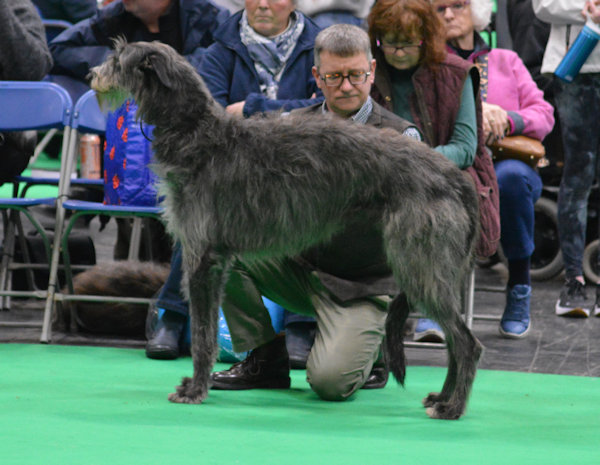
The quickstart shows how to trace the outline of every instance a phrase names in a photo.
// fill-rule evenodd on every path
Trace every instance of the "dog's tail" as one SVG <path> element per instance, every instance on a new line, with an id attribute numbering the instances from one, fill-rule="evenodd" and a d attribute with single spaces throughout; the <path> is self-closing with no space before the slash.
<path id="1" fill-rule="evenodd" d="M 404 349 L 404 327 L 410 311 L 410 306 L 405 294 L 401 293 L 395 297 L 389 305 L 388 309 L 388 313 L 385 326 L 386 334 L 384 346 L 385 358 L 388 368 L 392 373 L 400 385 L 404 385 L 406 369 L 406 359 Z"/>

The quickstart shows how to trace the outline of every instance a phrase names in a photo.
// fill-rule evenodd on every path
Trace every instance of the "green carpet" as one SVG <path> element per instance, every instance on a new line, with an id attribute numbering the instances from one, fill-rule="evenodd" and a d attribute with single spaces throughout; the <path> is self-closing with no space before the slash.
<path id="1" fill-rule="evenodd" d="M 0 461 L 1 465 L 53 464 L 68 465 L 119 465 L 240 464 L 244 465 L 397 464 L 512 464 L 600 464 L 600 378 L 593 378 L 479 370 L 467 413 L 460 421 L 438 421 L 427 418 L 419 400 L 431 390 L 440 389 L 446 369 L 409 366 L 405 390 L 390 382 L 384 390 L 362 391 L 351 401 L 339 403 L 320 401 L 306 383 L 303 371 L 292 371 L 292 389 L 279 391 L 213 391 L 204 405 L 171 405 L 165 398 L 182 375 L 191 375 L 191 358 L 168 362 L 146 359 L 143 350 L 67 346 L 0 344 Z"/>

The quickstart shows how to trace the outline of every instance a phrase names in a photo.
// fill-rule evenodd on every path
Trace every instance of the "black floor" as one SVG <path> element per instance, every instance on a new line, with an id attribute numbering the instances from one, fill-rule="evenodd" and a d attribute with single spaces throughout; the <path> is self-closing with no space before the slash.
<path id="1" fill-rule="evenodd" d="M 554 316 L 554 306 L 563 282 L 563 277 L 559 276 L 551 280 L 533 283 L 532 308 L 532 328 L 528 336 L 521 340 L 503 339 L 498 332 L 498 321 L 474 320 L 473 331 L 486 348 L 479 368 L 530 372 L 564 374 L 584 376 L 600 376 L 600 318 L 572 319 Z M 53 336 L 53 343 L 64 344 L 88 344 L 143 348 L 145 342 L 141 339 L 110 338 L 78 334 L 59 334 Z M 20 320 L 32 322 L 41 320 L 43 302 L 13 299 L 11 311 L 0 312 L 0 322 Z M 436 348 L 407 348 L 408 363 L 412 365 L 446 365 L 445 349 Z M 504 303 L 504 294 L 477 291 L 475 298 L 475 314 L 501 315 Z M 40 327 L 8 327 L 0 325 L 0 343 L 18 342 L 38 343 Z M 98 232 L 98 224 L 95 219 L 90 227 L 100 259 L 110 256 L 115 237 L 114 221 L 102 232 Z M 503 287 L 506 279 L 506 270 L 501 264 L 488 269 L 478 269 L 476 275 L 478 285 Z"/>
<path id="2" fill-rule="evenodd" d="M 533 283 L 531 311 L 532 315 L 532 327 L 529 333 L 524 339 L 516 340 L 505 339 L 500 336 L 498 330 L 499 321 L 475 320 L 473 324 L 473 332 L 486 348 L 479 367 L 485 369 L 492 369 L 544 373 L 565 374 L 583 376 L 600 376 L 600 318 L 592 317 L 585 319 L 578 319 L 559 317 L 554 314 L 554 307 L 563 282 L 563 276 L 559 276 L 551 280 Z M 475 297 L 475 314 L 496 315 L 499 319 L 502 313 L 505 299 L 504 294 L 477 291 Z M 446 361 L 444 352 L 439 350 L 407 349 L 407 355 L 410 364 L 442 364 Z M 506 281 L 506 270 L 500 264 L 491 269 L 477 269 L 477 284 L 484 286 L 503 285 Z"/>

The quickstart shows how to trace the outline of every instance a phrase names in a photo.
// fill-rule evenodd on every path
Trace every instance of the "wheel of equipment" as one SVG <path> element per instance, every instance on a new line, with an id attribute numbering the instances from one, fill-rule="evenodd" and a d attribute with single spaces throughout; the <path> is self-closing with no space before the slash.
<path id="1" fill-rule="evenodd" d="M 598 255 L 599 251 L 600 239 L 596 239 L 588 244 L 584 250 L 583 261 L 583 270 L 585 277 L 587 281 L 592 283 L 596 283 L 600 282 L 600 271 L 598 267 Z"/>
<path id="2" fill-rule="evenodd" d="M 564 268 L 563 259 L 559 241 L 558 232 L 557 206 L 556 202 L 550 199 L 542 197 L 536 203 L 534 207 L 535 217 L 534 239 L 535 249 L 531 259 L 531 276 L 532 280 L 539 281 L 547 280 L 552 278 L 559 274 Z"/>

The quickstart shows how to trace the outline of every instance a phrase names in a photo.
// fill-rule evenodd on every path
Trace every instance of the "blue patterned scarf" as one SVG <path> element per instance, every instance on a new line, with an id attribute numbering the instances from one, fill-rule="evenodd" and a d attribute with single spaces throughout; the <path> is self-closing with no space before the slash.
<path id="1" fill-rule="evenodd" d="M 248 23 L 245 9 L 240 22 L 240 33 L 241 41 L 246 47 L 255 65 L 259 78 L 260 92 L 269 99 L 277 99 L 279 81 L 288 59 L 291 55 L 304 28 L 304 16 L 300 13 L 292 12 L 289 25 L 284 32 L 273 38 L 268 38 L 257 33 Z"/>

